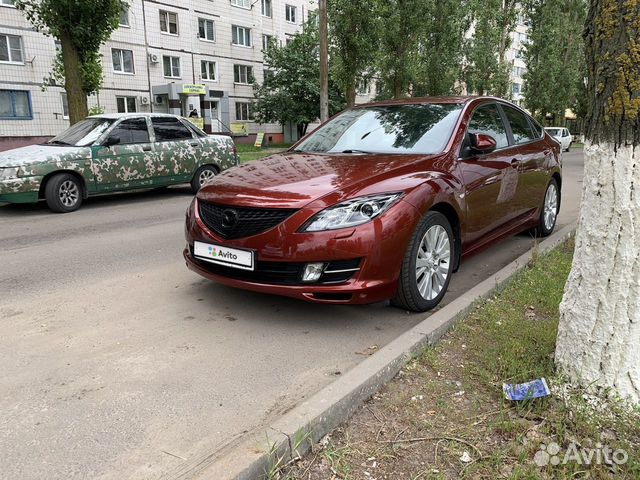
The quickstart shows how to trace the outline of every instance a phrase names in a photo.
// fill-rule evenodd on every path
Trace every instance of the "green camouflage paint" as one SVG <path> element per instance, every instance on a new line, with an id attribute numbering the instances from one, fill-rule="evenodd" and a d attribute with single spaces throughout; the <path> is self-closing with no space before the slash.
<path id="1" fill-rule="evenodd" d="M 153 186 L 161 186 L 189 182 L 200 165 L 214 165 L 221 171 L 237 165 L 232 138 L 224 136 L 209 136 L 178 141 L 160 142 L 145 144 L 117 145 L 110 147 L 73 147 L 53 145 L 33 145 L 0 153 L 0 202 L 16 202 L 37 201 L 42 182 L 50 174 L 63 171 L 75 172 L 83 178 L 88 194 Z M 19 167 L 18 175 L 10 178 L 2 177 L 2 169 L 11 169 Z"/>

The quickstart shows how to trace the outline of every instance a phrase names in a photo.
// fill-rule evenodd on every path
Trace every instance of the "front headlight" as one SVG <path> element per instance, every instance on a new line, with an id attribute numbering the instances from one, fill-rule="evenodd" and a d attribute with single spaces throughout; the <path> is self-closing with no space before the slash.
<path id="1" fill-rule="evenodd" d="M 318 213 L 307 222 L 301 229 L 302 232 L 313 232 L 351 227 L 363 224 L 382 214 L 387 210 L 401 197 L 402 193 L 389 193 L 360 197 L 340 203 L 325 209 Z"/>
<path id="2" fill-rule="evenodd" d="M 18 167 L 12 167 L 8 168 L 0 168 L 0 179 L 11 179 L 16 178 L 18 177 L 19 169 Z"/>

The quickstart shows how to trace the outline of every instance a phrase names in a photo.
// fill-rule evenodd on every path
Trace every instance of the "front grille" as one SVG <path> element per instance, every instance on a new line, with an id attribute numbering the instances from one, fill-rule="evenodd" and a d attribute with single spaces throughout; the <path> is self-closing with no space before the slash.
<path id="1" fill-rule="evenodd" d="M 312 283 L 305 283 L 301 281 L 305 263 L 257 261 L 255 271 L 244 270 L 223 266 L 195 258 L 199 266 L 214 274 L 234 279 L 258 283 L 277 285 L 315 285 L 343 283 L 352 278 L 359 268 L 360 259 L 329 262 L 324 271 L 336 273 L 323 273 L 318 282 Z M 191 254 L 193 259 L 193 251 L 191 247 Z"/>
<path id="2" fill-rule="evenodd" d="M 297 211 L 292 209 L 258 208 L 249 208 L 226 206 L 199 201 L 199 214 L 201 219 L 206 226 L 221 237 L 227 239 L 234 239 L 252 236 L 266 231 L 274 227 Z"/>

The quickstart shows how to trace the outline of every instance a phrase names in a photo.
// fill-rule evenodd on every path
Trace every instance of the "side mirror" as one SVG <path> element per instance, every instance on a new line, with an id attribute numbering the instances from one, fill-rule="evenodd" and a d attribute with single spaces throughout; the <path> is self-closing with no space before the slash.
<path id="1" fill-rule="evenodd" d="M 484 134 L 469 134 L 470 142 L 470 146 L 471 150 L 475 153 L 484 154 L 489 153 L 495 150 L 497 146 L 497 144 L 495 140 L 492 136 Z"/>
<path id="2" fill-rule="evenodd" d="M 110 136 L 101 144 L 105 147 L 110 147 L 114 145 L 116 145 L 120 143 L 120 137 Z"/>

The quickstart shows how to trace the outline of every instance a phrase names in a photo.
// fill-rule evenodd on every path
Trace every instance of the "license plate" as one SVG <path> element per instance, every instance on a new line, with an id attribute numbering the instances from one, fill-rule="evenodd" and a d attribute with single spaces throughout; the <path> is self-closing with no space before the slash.
<path id="1" fill-rule="evenodd" d="M 231 248 L 213 244 L 208 244 L 196 241 L 194 244 L 194 255 L 199 258 L 206 261 L 230 267 L 247 270 L 254 270 L 254 252 L 246 250 Z"/>

